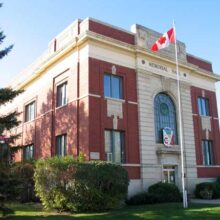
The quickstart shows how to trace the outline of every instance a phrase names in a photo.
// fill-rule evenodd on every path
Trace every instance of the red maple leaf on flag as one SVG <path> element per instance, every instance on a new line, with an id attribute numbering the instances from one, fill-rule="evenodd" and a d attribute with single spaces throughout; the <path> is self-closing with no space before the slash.
<path id="1" fill-rule="evenodd" d="M 161 45 L 165 43 L 166 41 L 166 37 L 162 36 L 158 39 L 158 43 L 162 44 Z"/>

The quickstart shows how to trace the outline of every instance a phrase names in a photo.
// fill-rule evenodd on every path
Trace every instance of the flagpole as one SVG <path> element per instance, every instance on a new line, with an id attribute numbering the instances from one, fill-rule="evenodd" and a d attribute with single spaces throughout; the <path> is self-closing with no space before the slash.
<path id="1" fill-rule="evenodd" d="M 185 188 L 185 180 L 184 163 L 184 156 L 183 141 L 183 137 L 182 120 L 181 102 L 180 85 L 180 79 L 178 63 L 177 49 L 176 34 L 176 30 L 174 20 L 173 21 L 173 25 L 175 37 L 174 36 L 175 42 L 175 50 L 176 68 L 177 85 L 178 89 L 178 103 L 179 127 L 180 141 L 181 159 L 181 177 L 182 185 L 183 203 L 183 207 L 186 208 L 188 207 L 187 196 L 187 192 Z"/>

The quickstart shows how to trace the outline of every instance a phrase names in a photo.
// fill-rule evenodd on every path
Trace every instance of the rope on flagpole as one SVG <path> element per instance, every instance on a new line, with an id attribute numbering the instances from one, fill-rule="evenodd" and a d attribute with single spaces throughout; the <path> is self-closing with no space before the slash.
<path id="1" fill-rule="evenodd" d="M 182 119 L 182 115 L 181 100 L 180 83 L 180 79 L 178 63 L 177 47 L 176 36 L 176 30 L 174 20 L 173 21 L 174 36 L 175 42 L 175 50 L 176 68 L 177 85 L 178 89 L 178 100 L 179 124 L 180 141 L 181 159 L 181 175 L 183 199 L 183 207 L 186 208 L 188 207 L 187 194 L 187 192 L 185 188 L 185 180 L 184 163 L 184 157 L 183 140 L 183 136 Z"/>

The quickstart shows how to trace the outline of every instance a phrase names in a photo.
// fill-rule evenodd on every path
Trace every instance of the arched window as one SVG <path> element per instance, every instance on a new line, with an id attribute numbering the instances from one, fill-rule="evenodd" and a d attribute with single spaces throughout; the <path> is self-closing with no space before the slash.
<path id="1" fill-rule="evenodd" d="M 176 113 L 175 107 L 171 97 L 164 93 L 160 93 L 155 97 L 154 102 L 154 106 L 155 124 L 155 128 L 156 142 L 159 143 L 163 143 L 163 128 L 168 127 L 172 129 L 174 133 L 174 143 L 176 144 L 178 143 L 177 132 Z"/>

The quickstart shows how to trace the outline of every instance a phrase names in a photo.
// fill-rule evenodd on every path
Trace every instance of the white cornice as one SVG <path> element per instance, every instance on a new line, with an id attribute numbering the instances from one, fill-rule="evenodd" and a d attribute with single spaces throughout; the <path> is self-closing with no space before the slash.
<path id="1" fill-rule="evenodd" d="M 175 61 L 170 59 L 170 58 L 163 56 L 158 56 L 158 55 L 147 50 L 118 40 L 95 33 L 91 31 L 87 31 L 82 34 L 68 42 L 68 44 L 62 48 L 46 58 L 36 69 L 34 69 L 32 74 L 24 81 L 17 85 L 15 85 L 15 89 L 23 89 L 27 86 L 42 74 L 52 65 L 56 62 L 62 57 L 67 54 L 71 51 L 78 47 L 78 48 L 83 44 L 89 40 L 100 43 L 112 46 L 126 51 L 134 54 L 134 56 L 137 56 L 138 54 L 161 61 L 166 62 L 172 65 L 175 65 Z M 182 63 L 180 60 L 179 66 L 186 69 L 195 74 L 201 75 L 214 80 L 218 81 L 220 80 L 220 76 L 216 74 L 201 70 L 201 69 L 194 65 L 187 63 Z"/>

